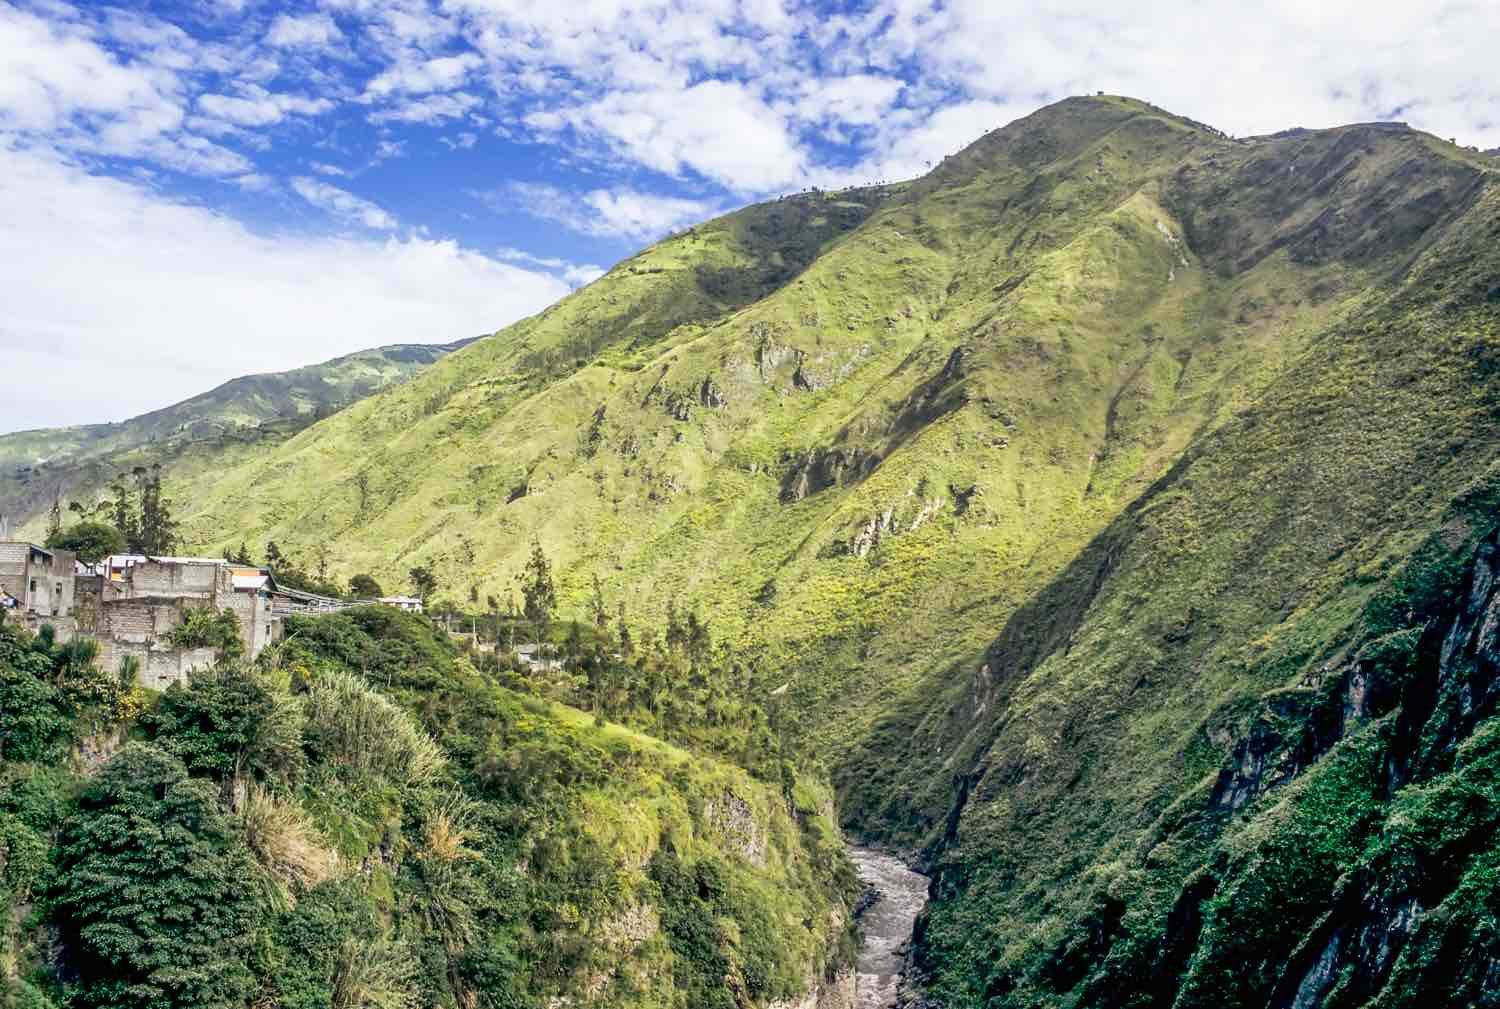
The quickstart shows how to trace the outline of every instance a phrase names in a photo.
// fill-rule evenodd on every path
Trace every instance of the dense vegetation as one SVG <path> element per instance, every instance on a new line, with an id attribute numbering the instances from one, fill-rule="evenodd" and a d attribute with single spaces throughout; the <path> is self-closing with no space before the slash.
<path id="1" fill-rule="evenodd" d="M 0 626 L 4 756 L 0 814 L 9 928 L 5 945 L 11 999 L 30 1006 L 232 1006 L 250 1003 L 300 1007 L 533 1006 L 563 995 L 637 1006 L 737 1005 L 802 995 L 847 961 L 852 875 L 830 820 L 828 795 L 790 769 L 772 781 L 497 683 L 422 617 L 370 607 L 293 623 L 287 644 L 254 665 L 228 661 L 156 696 L 101 681 L 87 644 L 59 647 Z"/>

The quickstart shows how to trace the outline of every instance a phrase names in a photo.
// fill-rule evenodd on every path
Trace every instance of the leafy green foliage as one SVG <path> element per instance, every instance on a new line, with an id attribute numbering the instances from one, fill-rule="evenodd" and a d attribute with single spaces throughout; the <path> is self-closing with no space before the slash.
<path id="1" fill-rule="evenodd" d="M 186 685 L 174 684 L 165 691 L 155 709 L 145 714 L 141 722 L 159 746 L 182 761 L 190 774 L 206 776 L 221 780 L 251 774 L 263 778 L 273 776 L 295 778 L 301 758 L 300 725 L 275 697 L 244 668 L 230 663 L 218 669 L 195 673 Z"/>
<path id="2" fill-rule="evenodd" d="M 368 599 L 379 598 L 385 595 L 384 591 L 379 583 L 370 574 L 356 574 L 349 580 L 349 592 L 357 598 Z"/>
<path id="3" fill-rule="evenodd" d="M 249 856 L 210 783 L 189 778 L 180 760 L 146 744 L 132 743 L 114 757 L 80 795 L 77 813 L 66 823 L 60 843 L 54 906 L 68 941 L 74 946 L 79 980 L 71 998 L 74 1005 L 128 1009 L 140 1006 L 229 1007 L 245 1003 L 255 983 L 249 964 L 259 912 L 252 898 Z"/>
<path id="4" fill-rule="evenodd" d="M 216 610 L 204 607 L 190 607 L 185 610 L 182 622 L 169 633 L 173 644 L 181 648 L 213 648 L 222 659 L 235 659 L 244 652 L 238 618 L 231 610 Z"/>
<path id="5" fill-rule="evenodd" d="M 106 556 L 123 552 L 126 548 L 126 541 L 123 533 L 112 525 L 95 521 L 84 521 L 57 531 L 56 535 L 49 535 L 46 542 L 47 548 L 71 551 L 85 564 L 94 564 Z"/>

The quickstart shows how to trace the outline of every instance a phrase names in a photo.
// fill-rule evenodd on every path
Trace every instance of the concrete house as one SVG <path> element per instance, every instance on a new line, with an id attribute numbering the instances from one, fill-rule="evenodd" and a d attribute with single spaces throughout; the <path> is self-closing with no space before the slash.
<path id="1" fill-rule="evenodd" d="M 246 655 L 252 658 L 280 636 L 281 619 L 273 612 L 274 579 L 262 569 L 234 565 L 217 558 L 114 555 L 83 571 L 77 579 L 77 632 L 96 638 L 101 646 L 100 662 L 106 669 L 116 669 L 128 656 L 140 661 L 139 683 L 157 689 L 185 680 L 191 670 L 213 664 L 215 656 L 211 648 L 183 648 L 171 640 L 172 632 L 184 623 L 188 611 L 195 608 L 234 612 L 240 626 L 240 636 Z"/>
<path id="2" fill-rule="evenodd" d="M 31 543 L 0 540 L 0 604 L 13 612 L 12 618 L 34 629 L 43 623 L 52 623 L 57 626 L 71 616 L 74 606 L 74 578 L 75 556 L 67 551 L 53 551 Z"/>

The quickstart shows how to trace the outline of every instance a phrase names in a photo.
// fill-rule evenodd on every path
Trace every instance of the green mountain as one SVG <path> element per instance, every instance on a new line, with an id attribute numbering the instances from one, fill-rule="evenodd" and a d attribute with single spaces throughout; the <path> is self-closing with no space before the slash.
<path id="1" fill-rule="evenodd" d="M 363 351 L 291 371 L 240 377 L 180 403 L 118 423 L 23 431 L 0 435 L 0 516 L 8 516 L 14 528 L 34 531 L 42 525 L 40 518 L 57 498 L 90 502 L 113 478 L 137 465 L 161 464 L 186 473 L 221 468 L 242 457 L 250 446 L 262 451 L 311 423 L 385 387 L 404 380 L 472 340 L 442 345 L 395 345 Z"/>
<path id="2" fill-rule="evenodd" d="M 607 605 L 651 626 L 696 611 L 752 672 L 747 681 L 803 767 L 825 767 L 849 834 L 907 852 L 933 872 L 932 902 L 917 926 L 912 964 L 941 1006 L 1378 1006 L 1488 1003 L 1499 997 L 1495 826 L 1500 825 L 1493 604 L 1500 441 L 1500 164 L 1399 124 L 1372 124 L 1238 140 L 1130 98 L 1069 99 L 995 131 L 910 184 L 805 195 L 750 207 L 658 242 L 560 303 L 229 467 L 170 473 L 169 486 L 193 548 L 268 544 L 395 584 L 422 564 L 451 601 L 508 597 L 535 540 L 555 564 L 563 610 L 583 615 L 597 577 Z"/>

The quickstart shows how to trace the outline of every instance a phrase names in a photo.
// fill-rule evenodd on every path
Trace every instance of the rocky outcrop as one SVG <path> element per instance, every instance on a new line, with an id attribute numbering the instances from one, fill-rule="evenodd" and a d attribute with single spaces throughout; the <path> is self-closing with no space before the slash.
<path id="1" fill-rule="evenodd" d="M 766 861 L 767 839 L 765 830 L 756 817 L 754 809 L 743 799 L 731 792 L 725 792 L 720 796 L 709 799 L 705 804 L 704 819 L 712 829 L 718 833 L 727 847 L 755 866 L 764 867 Z"/>
<path id="2" fill-rule="evenodd" d="M 879 457 L 861 448 L 835 448 L 812 448 L 800 455 L 788 455 L 781 460 L 786 468 L 782 484 L 781 500 L 785 503 L 794 503 L 827 488 L 854 482 L 869 474 L 879 462 Z"/>
<path id="3" fill-rule="evenodd" d="M 834 979 L 821 983 L 800 998 L 777 1001 L 769 1004 L 767 1009 L 856 1009 L 855 977 L 851 971 L 845 971 L 838 974 Z"/>

